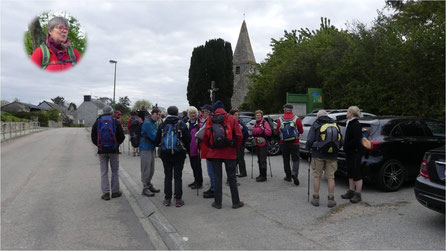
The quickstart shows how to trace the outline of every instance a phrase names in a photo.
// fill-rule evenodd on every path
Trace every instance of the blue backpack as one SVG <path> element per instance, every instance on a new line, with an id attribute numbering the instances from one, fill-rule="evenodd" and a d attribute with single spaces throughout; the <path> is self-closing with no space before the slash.
<path id="1" fill-rule="evenodd" d="M 281 121 L 280 130 L 280 137 L 283 141 L 288 142 L 296 140 L 299 136 L 295 122 L 296 118 L 296 116 L 295 116 L 290 120 L 286 120 L 282 117 L 280 117 L 280 123 Z"/>
<path id="2" fill-rule="evenodd" d="M 182 141 L 181 140 L 182 136 L 182 132 L 180 126 L 181 121 L 180 120 L 175 124 L 166 124 L 162 131 L 162 140 L 160 145 L 163 152 L 170 151 L 172 155 L 176 152 L 184 151 L 185 147 Z"/>
<path id="3" fill-rule="evenodd" d="M 111 117 L 113 116 L 102 116 L 98 119 L 97 128 L 97 132 L 98 136 L 97 143 L 98 149 L 101 151 L 105 149 L 110 150 L 116 150 L 118 149 L 118 145 L 116 137 L 116 120 Z"/>

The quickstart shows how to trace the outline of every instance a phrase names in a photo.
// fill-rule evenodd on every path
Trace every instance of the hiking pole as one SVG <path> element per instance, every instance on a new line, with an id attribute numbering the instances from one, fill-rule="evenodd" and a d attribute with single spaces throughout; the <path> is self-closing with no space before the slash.
<path id="1" fill-rule="evenodd" d="M 310 186 L 310 173 L 311 157 L 311 149 L 309 152 L 309 156 L 308 171 L 308 184 L 307 195 L 307 199 L 309 203 L 310 192 L 309 194 Z"/>
<path id="2" fill-rule="evenodd" d="M 267 154 L 269 164 L 271 177 L 273 177 L 272 172 L 272 170 L 270 160 L 270 156 Z"/>
<path id="3" fill-rule="evenodd" d="M 251 175 L 251 179 L 253 179 L 253 158 L 254 154 L 252 150 L 251 153 L 252 157 L 252 161 L 251 164 L 252 162 Z"/>

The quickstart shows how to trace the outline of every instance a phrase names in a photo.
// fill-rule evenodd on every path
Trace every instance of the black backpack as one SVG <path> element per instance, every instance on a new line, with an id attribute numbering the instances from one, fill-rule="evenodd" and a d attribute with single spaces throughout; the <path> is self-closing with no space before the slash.
<path id="1" fill-rule="evenodd" d="M 142 124 L 142 120 L 138 117 L 134 118 L 133 118 L 131 123 L 129 127 L 130 140 L 133 147 L 139 147 L 140 141 L 141 132 Z"/>
<path id="2" fill-rule="evenodd" d="M 211 121 L 212 123 L 210 128 L 211 132 L 210 147 L 213 148 L 222 148 L 230 146 L 231 147 L 235 146 L 235 143 L 234 138 L 232 134 L 232 130 L 231 126 L 226 123 L 225 122 L 226 114 L 220 114 L 218 115 L 212 115 L 211 117 Z"/>

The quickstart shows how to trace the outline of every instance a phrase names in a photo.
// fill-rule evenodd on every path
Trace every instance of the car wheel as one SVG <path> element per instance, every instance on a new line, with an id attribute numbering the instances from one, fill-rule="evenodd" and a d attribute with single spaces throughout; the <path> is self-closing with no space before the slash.
<path id="1" fill-rule="evenodd" d="M 404 167 L 400 161 L 394 160 L 387 160 L 382 166 L 379 173 L 378 179 L 378 183 L 381 189 L 385 191 L 397 191 L 403 184 L 405 180 L 405 175 L 406 171 Z"/>
<path id="2" fill-rule="evenodd" d="M 278 155 L 280 151 L 280 147 L 279 142 L 277 139 L 273 138 L 268 143 L 267 149 L 268 155 Z"/>

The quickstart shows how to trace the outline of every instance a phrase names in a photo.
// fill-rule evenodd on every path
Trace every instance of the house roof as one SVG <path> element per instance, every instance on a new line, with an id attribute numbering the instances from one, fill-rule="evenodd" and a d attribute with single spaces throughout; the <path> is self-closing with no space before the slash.
<path id="1" fill-rule="evenodd" d="M 31 108 L 29 109 L 45 110 L 47 110 L 42 108 L 43 107 L 38 107 L 38 106 L 26 103 L 23 103 L 18 101 L 14 101 L 14 102 L 1 106 L 1 110 L 2 109 L 8 106 L 15 104 L 21 104 L 25 106 Z"/>

